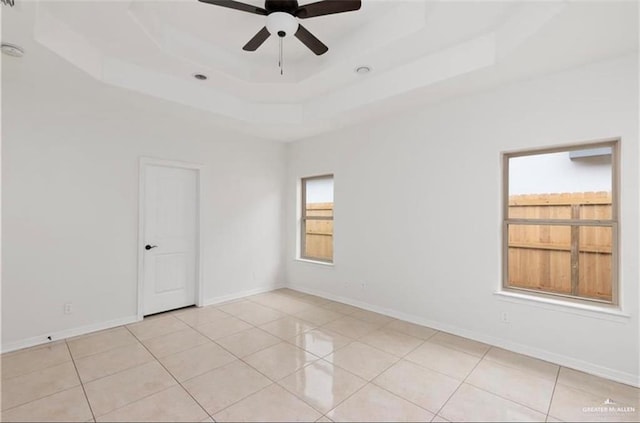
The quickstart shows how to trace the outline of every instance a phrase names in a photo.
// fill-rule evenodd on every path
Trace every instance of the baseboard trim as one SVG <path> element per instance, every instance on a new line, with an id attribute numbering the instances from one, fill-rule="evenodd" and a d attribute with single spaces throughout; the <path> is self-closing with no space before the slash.
<path id="1" fill-rule="evenodd" d="M 279 284 L 271 286 L 252 289 L 239 292 L 231 294 L 205 299 L 203 303 L 203 306 L 213 305 L 235 300 L 238 299 L 249 296 L 263 293 L 287 287 L 283 284 Z"/>
<path id="2" fill-rule="evenodd" d="M 490 336 L 440 322 L 427 319 L 417 316 L 377 306 L 364 302 L 294 284 L 288 284 L 288 288 L 305 293 L 322 297 L 331 300 L 340 302 L 399 319 L 463 337 L 549 362 L 611 380 L 636 387 L 640 387 L 640 376 L 576 359 L 565 355 L 555 353 L 514 342 L 501 338 Z"/>
<path id="3" fill-rule="evenodd" d="M 1 343 L 0 352 L 5 353 L 40 345 L 72 337 L 83 335 L 102 330 L 133 323 L 142 320 L 136 315 L 126 317 L 79 327 L 41 335 L 7 343 Z M 247 290 L 232 294 L 210 298 L 204 301 L 203 306 L 217 304 L 249 296 L 284 288 L 284 284 L 275 285 Z"/>
<path id="4" fill-rule="evenodd" d="M 7 343 L 3 343 L 1 349 L 2 353 L 4 353 L 57 341 L 59 340 L 86 334 L 132 323 L 139 321 L 138 316 L 135 315 L 126 317 L 79 327 L 41 335 Z"/>

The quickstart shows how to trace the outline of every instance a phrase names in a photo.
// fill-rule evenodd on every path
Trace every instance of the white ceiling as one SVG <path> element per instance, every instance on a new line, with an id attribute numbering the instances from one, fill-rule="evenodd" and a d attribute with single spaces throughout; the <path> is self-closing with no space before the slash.
<path id="1" fill-rule="evenodd" d="M 18 1 L 15 8 L 2 7 L 2 41 L 42 45 L 102 82 L 209 111 L 238 129 L 268 139 L 291 140 L 306 137 L 350 124 L 504 83 L 638 51 L 638 3 L 634 1 L 619 2 L 545 1 L 432 1 L 364 0 L 360 11 L 302 20 L 303 24 L 330 48 L 327 54 L 317 57 L 293 37 L 284 41 L 285 75 L 281 76 L 277 67 L 278 45 L 273 36 L 255 52 L 245 52 L 240 48 L 264 25 L 266 17 L 201 3 L 195 0 L 151 1 Z M 358 65 L 370 65 L 374 71 L 364 77 L 353 72 Z M 204 72 L 210 79 L 197 82 L 191 75 Z M 261 0 L 245 0 L 252 5 L 264 6 Z"/>

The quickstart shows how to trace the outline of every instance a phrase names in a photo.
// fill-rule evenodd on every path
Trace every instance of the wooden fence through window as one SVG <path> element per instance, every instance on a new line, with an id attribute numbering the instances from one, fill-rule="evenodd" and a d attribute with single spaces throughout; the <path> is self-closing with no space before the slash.
<path id="1" fill-rule="evenodd" d="M 312 216 L 333 216 L 333 203 L 308 203 L 306 206 L 306 213 L 309 218 L 306 220 L 305 247 L 305 256 L 308 257 L 331 261 L 333 258 L 333 220 L 313 220 Z"/>
<path id="2" fill-rule="evenodd" d="M 508 239 L 509 245 L 508 270 L 510 286 L 560 293 L 611 301 L 612 293 L 612 228 L 608 226 L 512 225 L 509 228 Z M 582 192 L 576 193 L 521 195 L 509 196 L 509 219 L 577 219 L 608 220 L 612 218 L 611 196 L 610 192 Z"/>

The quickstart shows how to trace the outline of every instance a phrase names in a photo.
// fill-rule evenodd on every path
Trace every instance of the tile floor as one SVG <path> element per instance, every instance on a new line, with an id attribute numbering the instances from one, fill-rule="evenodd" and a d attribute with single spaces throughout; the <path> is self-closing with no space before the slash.
<path id="1" fill-rule="evenodd" d="M 640 421 L 640 390 L 470 340 L 285 288 L 221 305 L 180 310 L 147 318 L 142 322 L 2 355 L 2 421 L 453 421 Z M 602 411 L 602 404 L 607 398 L 615 401 L 615 412 Z"/>

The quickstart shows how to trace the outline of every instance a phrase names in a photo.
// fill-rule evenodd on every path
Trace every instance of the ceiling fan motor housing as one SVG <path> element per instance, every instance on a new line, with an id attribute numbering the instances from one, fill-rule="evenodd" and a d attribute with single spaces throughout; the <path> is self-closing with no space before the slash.
<path id="1" fill-rule="evenodd" d="M 270 34 L 285 38 L 293 36 L 297 32 L 299 24 L 296 18 L 291 14 L 284 12 L 272 12 L 267 17 L 266 27 Z"/>
<path id="2" fill-rule="evenodd" d="M 200 2 L 224 7 L 262 16 L 266 16 L 266 26 L 256 33 L 242 48 L 246 51 L 255 51 L 272 35 L 279 37 L 281 49 L 283 38 L 294 36 L 314 53 L 319 56 L 327 52 L 329 48 L 304 27 L 298 23 L 298 19 L 304 19 L 354 11 L 361 9 L 361 0 L 320 0 L 300 6 L 297 0 L 266 0 L 264 8 L 234 0 L 199 0 Z"/>

